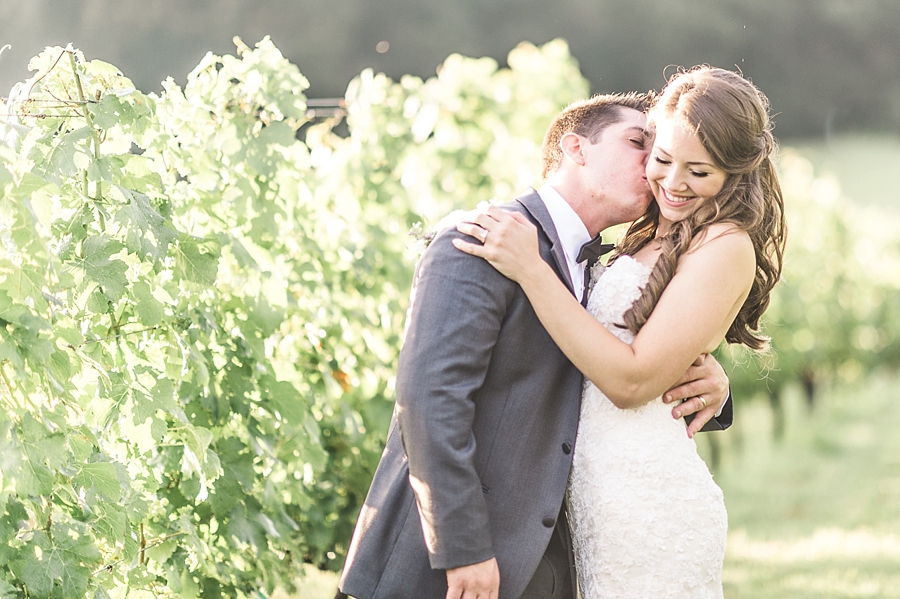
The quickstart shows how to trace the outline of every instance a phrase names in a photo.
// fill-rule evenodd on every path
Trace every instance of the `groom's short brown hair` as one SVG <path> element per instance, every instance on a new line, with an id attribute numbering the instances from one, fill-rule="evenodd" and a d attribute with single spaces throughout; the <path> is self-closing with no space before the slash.
<path id="1" fill-rule="evenodd" d="M 594 143 L 599 140 L 605 127 L 621 121 L 621 108 L 628 108 L 644 112 L 649 108 L 650 94 L 631 92 L 624 94 L 610 94 L 596 95 L 588 99 L 576 102 L 563 109 L 554 119 L 545 136 L 542 147 L 542 178 L 546 179 L 549 174 L 557 170 L 561 164 L 563 155 L 560 146 L 560 141 L 565 134 L 572 132 L 587 138 Z"/>

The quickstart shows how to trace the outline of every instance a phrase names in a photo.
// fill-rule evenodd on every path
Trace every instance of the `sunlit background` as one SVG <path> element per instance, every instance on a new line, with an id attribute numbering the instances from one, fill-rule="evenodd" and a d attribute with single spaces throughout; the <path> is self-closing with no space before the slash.
<path id="1" fill-rule="evenodd" d="M 299 131 L 312 149 L 310 167 L 326 174 L 329 157 L 354 173 L 336 140 L 384 144 L 381 152 L 366 150 L 357 155 L 374 164 L 372 182 L 351 203 L 364 213 L 369 200 L 387 214 L 385 193 L 402 189 L 411 196 L 395 220 L 428 228 L 447 212 L 498 196 L 508 197 L 536 180 L 539 137 L 557 107 L 588 93 L 659 89 L 676 69 L 702 63 L 739 70 L 769 96 L 780 144 L 779 165 L 787 197 L 790 234 L 785 276 L 766 321 L 775 352 L 761 359 L 724 351 L 736 398 L 735 424 L 730 431 L 699 436 L 699 447 L 725 493 L 731 521 L 724 582 L 728 599 L 900 597 L 900 378 L 900 192 L 895 182 L 900 163 L 900 4 L 892 0 L 471 0 L 433 2 L 350 0 L 148 0 L 0 1 L 0 90 L 2 96 L 31 75 L 27 62 L 47 46 L 73 45 L 87 57 L 116 65 L 142 92 L 160 94 L 167 76 L 182 86 L 206 54 L 236 54 L 235 35 L 251 48 L 266 36 L 308 80 L 308 122 Z M 332 596 L 350 528 L 387 429 L 395 351 L 396 335 L 369 336 L 362 330 L 356 356 L 333 353 L 323 363 L 333 377 L 323 398 L 310 402 L 329 456 L 329 476 L 307 473 L 310 498 L 335 504 L 305 524 L 316 538 L 296 594 L 278 590 L 276 596 L 321 599 Z M 394 311 L 402 310 L 415 251 L 383 252 L 368 266 L 366 288 L 396 299 Z M 384 330 L 402 324 L 402 313 L 374 318 Z M 359 303 L 334 322 L 352 327 Z M 318 336 L 307 323 L 295 323 L 298 338 Z M 330 182 L 337 197 L 355 192 Z M 359 106 L 356 122 L 344 96 Z M 384 231 L 403 241 L 405 228 Z M 393 188 L 374 177 L 397 178 Z M 382 360 L 381 369 L 361 365 Z"/>

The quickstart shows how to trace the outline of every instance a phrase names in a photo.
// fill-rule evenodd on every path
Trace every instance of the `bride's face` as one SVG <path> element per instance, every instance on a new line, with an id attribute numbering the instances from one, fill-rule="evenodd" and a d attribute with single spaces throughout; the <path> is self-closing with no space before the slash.
<path id="1" fill-rule="evenodd" d="M 660 227 L 684 219 L 699 205 L 717 194 L 723 187 L 728 176 L 726 172 L 717 166 L 702 144 L 698 136 L 681 118 L 667 117 L 657 121 L 654 143 L 646 169 L 647 178 L 660 210 Z"/>

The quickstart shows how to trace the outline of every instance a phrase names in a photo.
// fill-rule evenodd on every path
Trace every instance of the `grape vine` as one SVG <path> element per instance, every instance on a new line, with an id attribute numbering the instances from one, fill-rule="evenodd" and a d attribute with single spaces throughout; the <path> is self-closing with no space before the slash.
<path id="1" fill-rule="evenodd" d="M 487 59 L 449 58 L 436 78 L 395 81 L 367 71 L 354 80 L 347 92 L 347 135 L 335 132 L 340 119 L 314 119 L 305 103 L 306 79 L 266 38 L 252 49 L 236 39 L 238 56 L 205 56 L 182 87 L 167 79 L 160 94 L 143 94 L 113 66 L 69 48 L 48 48 L 28 64 L 35 75 L 10 93 L 0 152 L 0 492 L 0 597 L 247 596 L 293 586 L 303 563 L 339 568 L 357 511 L 378 458 L 392 405 L 393 380 L 414 256 L 407 233 L 416 222 L 526 186 L 536 179 L 534 156 L 546 121 L 564 104 L 587 93 L 586 85 L 563 42 L 516 48 L 506 69 Z M 547 78 L 546 92 L 531 85 L 535 75 Z"/>

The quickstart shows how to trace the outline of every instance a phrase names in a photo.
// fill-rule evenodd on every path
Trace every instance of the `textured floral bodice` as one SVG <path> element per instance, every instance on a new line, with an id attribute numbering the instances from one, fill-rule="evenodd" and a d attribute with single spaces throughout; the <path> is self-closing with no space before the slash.
<path id="1" fill-rule="evenodd" d="M 658 398 L 634 409 L 619 409 L 593 384 L 586 380 L 567 500 L 575 550 L 580 590 L 583 599 L 635 599 L 651 597 L 658 599 L 721 599 L 721 572 L 726 539 L 727 519 L 722 494 L 696 450 L 695 442 L 688 438 L 683 420 L 674 420 L 670 407 Z M 618 325 L 646 284 L 652 269 L 624 255 L 606 269 L 598 265 L 592 270 L 594 285 L 589 297 L 588 310 L 623 342 L 631 343 L 635 335 Z"/>

